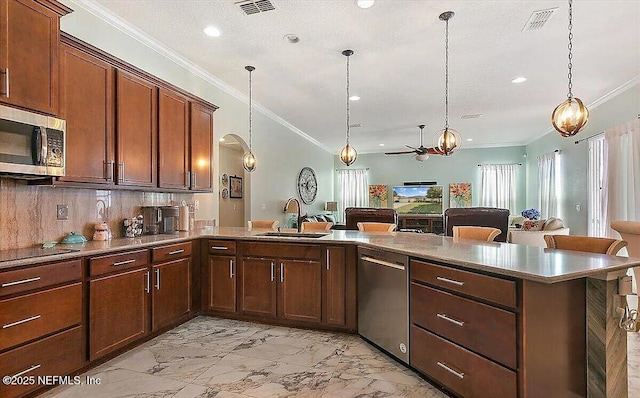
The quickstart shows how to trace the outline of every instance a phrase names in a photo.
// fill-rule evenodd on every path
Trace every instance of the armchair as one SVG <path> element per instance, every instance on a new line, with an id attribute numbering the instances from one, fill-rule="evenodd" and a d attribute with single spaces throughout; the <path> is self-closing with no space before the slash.
<path id="1" fill-rule="evenodd" d="M 509 209 L 481 207 L 472 207 L 470 208 L 448 208 L 444 214 L 445 232 L 446 236 L 453 236 L 453 226 L 470 226 L 491 227 L 499 229 L 502 232 L 493 240 L 497 242 L 506 242 L 509 219 Z"/>
<path id="2" fill-rule="evenodd" d="M 370 208 L 350 207 L 345 209 L 346 229 L 349 230 L 358 230 L 357 222 L 378 222 L 394 224 L 398 225 L 398 216 L 396 210 L 389 208 Z"/>

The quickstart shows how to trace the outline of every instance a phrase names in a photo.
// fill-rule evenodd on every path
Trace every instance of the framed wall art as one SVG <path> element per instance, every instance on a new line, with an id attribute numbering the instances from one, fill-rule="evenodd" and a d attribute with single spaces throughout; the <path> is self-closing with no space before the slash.
<path id="1" fill-rule="evenodd" d="M 450 183 L 449 186 L 449 202 L 450 200 L 449 208 L 463 208 L 472 206 L 472 196 L 471 183 Z"/>
<path id="2" fill-rule="evenodd" d="M 229 194 L 230 198 L 242 198 L 243 196 L 243 186 L 242 177 L 234 176 L 230 176 L 229 179 L 229 186 L 230 184 Z"/>

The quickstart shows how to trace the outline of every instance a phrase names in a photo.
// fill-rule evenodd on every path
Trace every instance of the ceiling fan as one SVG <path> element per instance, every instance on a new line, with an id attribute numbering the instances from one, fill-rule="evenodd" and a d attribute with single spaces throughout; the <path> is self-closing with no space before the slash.
<path id="1" fill-rule="evenodd" d="M 416 148 L 406 145 L 405 146 L 413 150 L 407 151 L 385 152 L 385 155 L 393 155 L 404 154 L 415 153 L 414 158 L 418 161 L 423 161 L 428 159 L 429 155 L 441 155 L 442 153 L 438 148 L 432 147 L 423 147 L 423 130 L 426 125 L 419 125 L 420 131 L 420 147 Z"/>

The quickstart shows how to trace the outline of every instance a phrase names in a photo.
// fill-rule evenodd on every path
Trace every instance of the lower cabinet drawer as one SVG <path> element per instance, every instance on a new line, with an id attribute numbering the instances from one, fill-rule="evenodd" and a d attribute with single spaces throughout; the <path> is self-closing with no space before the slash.
<path id="1" fill-rule="evenodd" d="M 0 376 L 16 376 L 21 377 L 21 384 L 8 385 L 0 382 L 0 397 L 11 398 L 20 396 L 54 382 L 51 378 L 39 381 L 38 377 L 51 376 L 64 376 L 84 366 L 83 352 L 84 340 L 81 326 L 79 326 L 13 350 L 0 354 Z M 74 383 L 72 377 L 70 383 Z"/>
<path id="2" fill-rule="evenodd" d="M 10 299 L 0 301 L 0 351 L 76 324 L 80 324 L 82 320 L 82 284 L 79 282 L 74 284 L 25 295 Z"/>
<path id="3" fill-rule="evenodd" d="M 492 398 L 517 398 L 517 377 L 516 373 L 418 327 L 412 324 L 411 329 L 410 364 L 418 370 L 439 382 L 447 388 L 465 398 L 477 398 L 481 397 Z"/>
<path id="4" fill-rule="evenodd" d="M 516 348 L 517 344 L 516 331 L 516 314 L 507 311 L 412 282 L 410 286 L 411 314 L 411 323 L 432 331 L 465 347 L 488 357 L 513 369 L 517 368 Z"/>

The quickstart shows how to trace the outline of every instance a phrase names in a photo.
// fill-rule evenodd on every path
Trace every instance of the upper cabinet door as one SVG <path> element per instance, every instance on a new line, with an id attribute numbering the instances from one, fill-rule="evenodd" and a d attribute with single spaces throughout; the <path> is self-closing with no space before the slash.
<path id="1" fill-rule="evenodd" d="M 159 89 L 159 188 L 188 189 L 190 184 L 189 165 L 189 133 L 188 126 L 189 118 L 188 114 L 189 108 L 188 99 L 174 92 L 164 89 Z"/>
<path id="2" fill-rule="evenodd" d="M 152 83 L 124 72 L 118 71 L 117 76 L 117 120 L 116 124 L 117 140 L 117 162 L 116 166 L 117 184 L 122 185 L 156 187 L 157 181 L 157 87 Z"/>
<path id="3" fill-rule="evenodd" d="M 214 109 L 206 107 L 196 103 L 191 103 L 191 173 L 192 177 L 191 186 L 191 190 L 202 191 L 212 191 L 212 187 L 213 137 L 213 115 Z"/>
<path id="4" fill-rule="evenodd" d="M 58 81 L 59 17 L 69 11 L 53 1 L 50 8 L 31 0 L 0 0 L 0 73 L 0 101 L 32 110 L 55 115 L 58 113 Z"/>
<path id="5" fill-rule="evenodd" d="M 63 181 L 84 182 L 106 184 L 113 184 L 115 176 L 114 165 L 115 161 L 114 150 L 115 141 L 114 118 L 114 68 L 107 63 L 69 46 L 62 44 L 61 49 L 61 117 L 67 121 L 66 142 L 66 150 L 69 155 L 66 159 L 66 176 L 59 179 Z"/>

